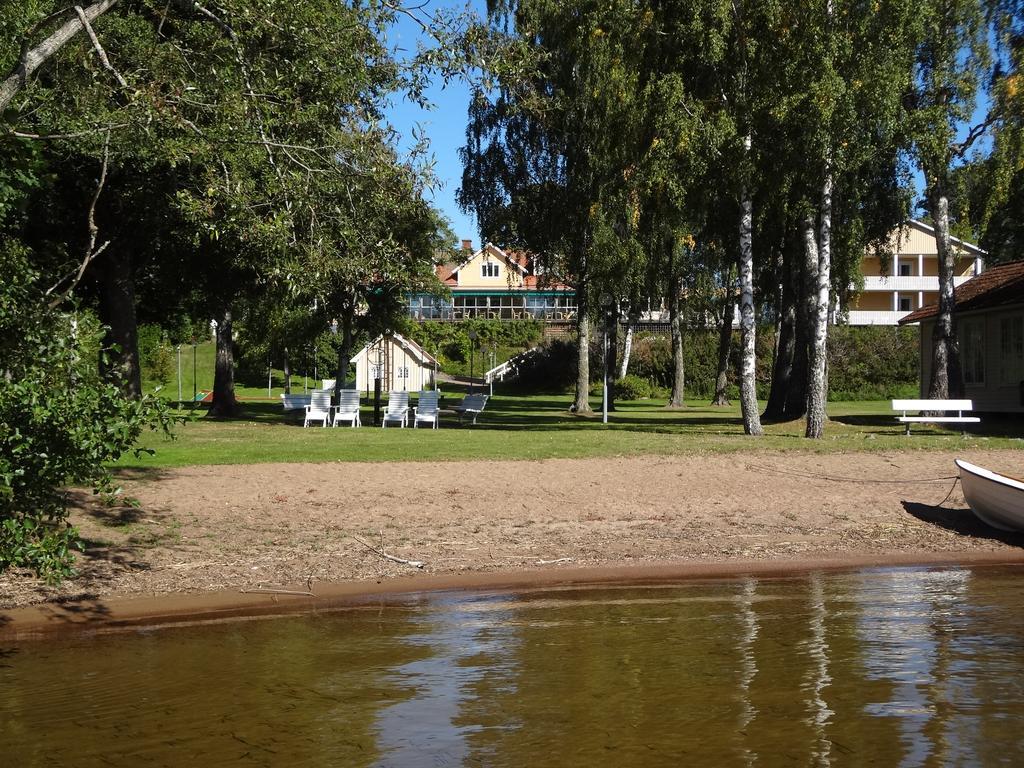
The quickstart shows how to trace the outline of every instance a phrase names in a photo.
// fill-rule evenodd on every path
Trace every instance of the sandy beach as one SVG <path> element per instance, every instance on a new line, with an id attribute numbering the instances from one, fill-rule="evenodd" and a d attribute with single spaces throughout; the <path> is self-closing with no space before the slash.
<path id="1" fill-rule="evenodd" d="M 487 586 L 782 569 L 833 565 L 1024 561 L 1024 536 L 1002 534 L 975 520 L 954 481 L 954 455 L 1009 474 L 1024 474 L 1024 454 L 1017 451 L 921 452 L 828 454 L 753 451 L 728 454 L 602 459 L 488 462 L 269 464 L 185 468 L 123 478 L 126 494 L 137 499 L 139 506 L 101 507 L 86 493 L 77 494 L 73 518 L 88 545 L 78 564 L 79 575 L 57 588 L 48 588 L 20 573 L 0 577 L 0 627 L 61 616 L 64 621 L 104 620 L 121 615 L 159 615 L 217 606 L 222 610 L 288 602 L 307 604 L 323 597 L 458 586 Z"/>

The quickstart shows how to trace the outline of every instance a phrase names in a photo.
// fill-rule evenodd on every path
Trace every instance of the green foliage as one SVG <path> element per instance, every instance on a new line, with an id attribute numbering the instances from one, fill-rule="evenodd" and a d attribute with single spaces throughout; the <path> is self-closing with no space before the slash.
<path id="1" fill-rule="evenodd" d="M 919 332 L 917 328 L 864 327 L 837 326 L 830 329 L 828 353 L 829 399 L 834 400 L 846 400 L 855 401 L 915 397 L 919 389 Z"/>
<path id="2" fill-rule="evenodd" d="M 149 397 L 137 402 L 126 399 L 115 386 L 102 382 L 96 373 L 95 354 L 100 328 L 85 315 L 47 313 L 44 300 L 23 252 L 8 247 L 0 261 L 5 278 L 0 284 L 0 475 L 0 571 L 13 567 L 28 568 L 51 583 L 70 574 L 77 533 L 67 523 L 67 499 L 64 487 L 69 484 L 92 485 L 98 494 L 116 494 L 107 464 L 130 450 L 145 429 L 159 429 L 168 433 L 173 420 L 161 403 Z"/>
<path id="3" fill-rule="evenodd" d="M 618 400 L 638 400 L 652 397 L 654 393 L 654 388 L 649 380 L 633 374 L 630 374 L 614 382 L 614 397 Z"/>
<path id="4" fill-rule="evenodd" d="M 415 341 L 428 352 L 437 356 L 442 369 L 447 373 L 458 374 L 468 373 L 469 367 L 471 344 L 468 333 L 473 330 L 477 335 L 473 349 L 476 362 L 475 374 L 479 374 L 488 367 L 489 355 L 492 346 L 498 363 L 540 343 L 543 333 L 541 322 L 532 319 L 509 321 L 474 319 L 456 323 L 448 323 L 428 321 L 420 323 L 409 322 L 402 334 Z"/>

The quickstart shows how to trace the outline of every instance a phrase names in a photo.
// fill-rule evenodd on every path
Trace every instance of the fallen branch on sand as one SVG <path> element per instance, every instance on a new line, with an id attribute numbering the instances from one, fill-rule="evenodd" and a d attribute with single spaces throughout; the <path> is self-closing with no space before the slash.
<path id="1" fill-rule="evenodd" d="M 264 587 L 259 583 L 256 588 L 244 588 L 240 590 L 241 593 L 250 594 L 292 595 L 299 596 L 306 596 L 317 597 L 312 591 L 312 585 L 313 577 L 307 578 L 307 590 L 292 590 L 283 588 L 271 587 Z"/>
<path id="2" fill-rule="evenodd" d="M 573 562 L 573 558 L 569 557 L 564 557 L 547 561 L 542 559 L 535 562 L 536 565 L 540 565 L 555 564 L 567 562 Z"/>
<path id="3" fill-rule="evenodd" d="M 251 589 L 244 588 L 240 590 L 241 593 L 250 594 L 262 594 L 285 595 L 307 596 L 316 597 L 314 593 L 310 591 L 294 590 L 271 588 L 258 588 Z"/>
<path id="4" fill-rule="evenodd" d="M 381 544 L 379 548 L 374 546 L 357 536 L 351 535 L 355 540 L 371 551 L 383 558 L 400 564 L 407 565 L 420 569 L 425 568 L 425 563 L 421 561 L 403 559 L 389 554 L 385 551 L 383 541 L 383 531 L 381 531 Z"/>

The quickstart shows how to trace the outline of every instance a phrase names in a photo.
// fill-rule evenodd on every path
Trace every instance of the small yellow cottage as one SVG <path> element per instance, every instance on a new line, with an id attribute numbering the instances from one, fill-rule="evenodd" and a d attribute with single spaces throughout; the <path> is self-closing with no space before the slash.
<path id="1" fill-rule="evenodd" d="M 368 344 L 353 357 L 352 362 L 356 369 L 356 389 L 368 392 L 373 391 L 375 378 L 382 378 L 382 391 L 420 391 L 434 388 L 436 372 L 438 368 L 437 360 L 416 343 L 397 334 L 379 336 Z"/>

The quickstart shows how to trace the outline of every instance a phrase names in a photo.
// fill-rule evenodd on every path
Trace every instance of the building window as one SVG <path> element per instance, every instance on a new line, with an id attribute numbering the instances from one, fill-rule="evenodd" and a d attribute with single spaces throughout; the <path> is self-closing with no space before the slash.
<path id="1" fill-rule="evenodd" d="M 903 277 L 907 277 L 911 276 L 911 270 L 912 268 L 910 264 L 901 263 L 898 268 L 898 272 L 899 276 Z"/>
<path id="2" fill-rule="evenodd" d="M 481 274 L 483 278 L 497 278 L 499 275 L 499 266 L 496 262 L 490 261 L 486 261 L 481 264 Z"/>
<path id="3" fill-rule="evenodd" d="M 910 297 L 900 296 L 898 299 L 898 307 L 900 312 L 907 312 L 912 311 L 912 301 Z"/>
<path id="4" fill-rule="evenodd" d="M 396 370 L 398 379 L 409 379 L 409 367 L 399 366 Z"/>
<path id="5" fill-rule="evenodd" d="M 1024 315 L 1005 317 L 1000 320 L 1000 385 L 1016 385 L 1024 379 Z"/>
<path id="6" fill-rule="evenodd" d="M 985 382 L 984 319 L 971 319 L 962 321 L 960 334 L 961 338 L 963 372 L 965 385 L 983 385 Z"/>

